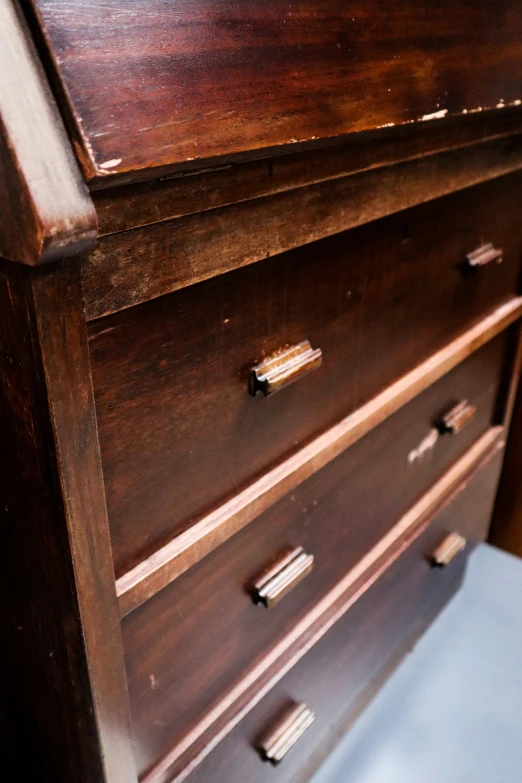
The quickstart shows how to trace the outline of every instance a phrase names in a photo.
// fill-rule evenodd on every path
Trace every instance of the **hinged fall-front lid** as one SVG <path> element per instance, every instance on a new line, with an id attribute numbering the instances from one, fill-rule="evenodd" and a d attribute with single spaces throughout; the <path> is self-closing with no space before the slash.
<path id="1" fill-rule="evenodd" d="M 351 1 L 288 0 L 190 0 L 63 0 L 31 0 L 48 47 L 48 65 L 55 73 L 55 85 L 88 180 L 119 174 L 131 179 L 144 176 L 145 170 L 160 167 L 202 168 L 206 162 L 248 156 L 300 143 L 311 144 L 358 131 L 519 103 L 522 98 L 522 4 L 517 0 L 484 0 L 479 3 L 456 3 L 451 0 Z"/>

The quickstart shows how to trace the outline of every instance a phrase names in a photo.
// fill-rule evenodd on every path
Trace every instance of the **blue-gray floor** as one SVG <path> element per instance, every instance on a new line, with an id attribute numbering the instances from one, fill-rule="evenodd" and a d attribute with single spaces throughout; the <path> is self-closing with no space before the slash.
<path id="1" fill-rule="evenodd" d="M 313 779 L 313 783 L 522 783 L 522 561 L 485 545 L 472 554 L 464 586 L 396 672 Z"/>

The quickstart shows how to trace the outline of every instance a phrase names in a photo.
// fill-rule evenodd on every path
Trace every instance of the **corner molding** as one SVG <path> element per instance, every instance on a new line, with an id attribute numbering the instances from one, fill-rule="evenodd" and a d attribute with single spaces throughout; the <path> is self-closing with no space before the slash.
<path id="1" fill-rule="evenodd" d="M 32 266 L 76 255 L 93 248 L 97 235 L 97 218 L 95 209 L 25 21 L 12 0 L 0 0 L 0 215 L 0 255 L 9 260 Z"/>

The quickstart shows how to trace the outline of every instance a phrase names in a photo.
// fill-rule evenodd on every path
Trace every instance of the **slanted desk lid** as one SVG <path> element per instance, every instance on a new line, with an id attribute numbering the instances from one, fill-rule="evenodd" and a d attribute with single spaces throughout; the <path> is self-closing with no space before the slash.
<path id="1" fill-rule="evenodd" d="M 522 100 L 522 3 L 518 0 L 483 0 L 479 3 L 457 3 L 453 0 L 294 0 L 189 0 L 31 0 L 38 14 L 58 77 L 64 109 L 88 180 L 123 173 L 128 179 L 143 178 L 147 169 L 158 167 L 201 168 L 209 164 L 301 142 L 308 144 L 362 130 L 513 104 Z"/>

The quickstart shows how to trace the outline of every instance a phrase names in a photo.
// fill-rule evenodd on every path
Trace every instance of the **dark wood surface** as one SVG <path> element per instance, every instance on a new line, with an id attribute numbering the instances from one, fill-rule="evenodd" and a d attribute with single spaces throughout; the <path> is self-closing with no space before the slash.
<path id="1" fill-rule="evenodd" d="M 60 97 L 87 179 L 133 174 L 147 168 L 170 165 L 198 168 L 205 161 L 335 137 L 352 132 L 512 104 L 521 100 L 522 10 L 517 0 L 485 0 L 479 5 L 407 0 L 392 7 L 384 1 L 348 3 L 336 0 L 326 7 L 315 0 L 301 0 L 291 8 L 278 0 L 263 4 L 223 2 L 217 5 L 201 0 L 190 5 L 162 0 L 130 0 L 93 5 L 90 1 L 33 0 L 24 5 L 34 7 L 44 31 Z"/>
<path id="2" fill-rule="evenodd" d="M 500 458 L 499 454 L 478 473 L 475 480 L 435 517 L 431 526 L 325 637 L 271 692 L 188 779 L 192 783 L 212 783 L 216 780 L 259 783 L 303 782 L 339 737 L 338 727 L 353 718 L 361 708 L 360 698 L 387 664 L 406 637 L 412 642 L 411 633 L 425 614 L 431 615 L 435 606 L 441 607 L 462 576 L 465 557 L 460 556 L 443 571 L 430 569 L 426 557 L 447 531 L 470 529 L 475 523 L 477 531 L 486 527 L 493 500 Z M 295 701 L 303 701 L 316 712 L 316 721 L 278 769 L 262 762 L 254 748 L 259 737 L 287 705 Z"/>
<path id="3" fill-rule="evenodd" d="M 348 572 L 380 540 L 397 521 L 491 425 L 506 345 L 505 334 L 488 344 L 314 476 L 189 571 L 123 620 L 123 634 L 137 758 L 142 771 L 161 756 L 242 676 Z M 258 576 L 282 554 L 299 545 L 316 558 L 312 572 L 275 606 L 268 609 L 254 604 L 250 591 Z M 409 463 L 409 456 L 426 438 L 441 415 L 459 399 L 468 399 L 478 406 L 476 415 L 457 436 L 443 435 L 424 455 Z"/>
<path id="4" fill-rule="evenodd" d="M 520 387 L 516 398 L 504 465 L 492 522 L 491 539 L 492 543 L 522 558 L 522 485 L 521 476 L 522 454 L 522 387 Z"/>
<path id="5" fill-rule="evenodd" d="M 29 265 L 33 265 L 85 251 L 94 245 L 97 232 L 96 213 L 35 50 L 17 5 L 9 1 L 0 3 L 0 214 L 0 256 Z"/>
<path id="6" fill-rule="evenodd" d="M 355 411 L 349 414 L 247 486 L 237 494 L 202 517 L 185 532 L 176 536 L 119 578 L 116 584 L 122 616 L 138 606 L 194 565 L 284 496 L 290 493 L 304 481 L 334 459 L 476 351 L 503 331 L 509 329 L 505 374 L 502 379 L 495 420 L 502 423 L 500 429 L 508 426 L 515 383 L 511 382 L 520 352 L 515 350 L 519 331 L 518 320 L 522 313 L 522 297 L 516 297 L 497 309 L 411 370 Z"/>
<path id="7" fill-rule="evenodd" d="M 298 153 L 289 153 L 259 160 L 213 167 L 209 170 L 169 176 L 125 186 L 93 189 L 91 193 L 98 216 L 100 237 L 126 230 L 281 192 L 430 154 L 458 148 L 511 134 L 519 134 L 522 128 L 522 106 L 498 111 L 488 111 L 416 125 L 412 124 L 350 135 L 345 142 Z"/>
<path id="8" fill-rule="evenodd" d="M 388 664 L 407 637 L 410 642 L 412 629 L 418 633 L 418 624 L 424 615 L 431 616 L 434 605 L 441 606 L 460 581 L 466 558 L 466 550 L 455 558 L 446 569 L 432 569 L 428 562 L 429 555 L 448 532 L 463 529 L 481 534 L 488 520 L 494 496 L 501 452 L 493 451 L 493 459 L 486 458 L 473 480 L 464 483 L 441 508 L 422 534 L 414 533 L 412 545 L 355 603 L 347 613 L 238 725 L 187 779 L 193 783 L 209 783 L 218 780 L 259 783 L 266 781 L 303 781 L 333 743 L 341 724 L 345 724 L 361 707 L 361 697 Z M 255 748 L 261 736 L 293 702 L 304 702 L 316 712 L 316 721 L 277 769 L 261 760 Z M 145 782 L 172 780 L 172 771 L 157 770 L 144 777 Z M 177 782 L 186 778 L 182 771 L 174 777 Z"/>
<path id="9" fill-rule="evenodd" d="M 136 776 L 131 747 L 121 643 L 101 471 L 77 262 L 36 271 L 2 262 L 0 268 L 0 295 L 2 319 L 0 334 L 0 422 L 2 447 L 1 482 L 4 563 L 1 572 L 2 677 L 6 677 L 10 711 L 17 729 L 23 757 L 16 779 L 44 781 L 48 783 L 135 783 Z"/>
<path id="10" fill-rule="evenodd" d="M 511 205 L 519 199 L 522 181 L 518 176 L 435 202 L 280 256 L 96 322 L 90 325 L 90 350 L 115 563 L 118 576 L 207 511 L 295 449 L 298 445 L 346 415 L 517 291 L 522 247 L 522 227 Z M 267 354 L 306 339 L 324 352 L 322 368 L 269 400 L 248 395 L 248 370 Z M 465 254 L 487 239 L 504 248 L 504 262 L 466 275 L 459 266 Z"/>
<path id="11" fill-rule="evenodd" d="M 282 252 L 457 191 L 520 169 L 522 165 L 522 143 L 518 135 L 418 159 L 261 198 L 103 238 L 94 250 L 85 257 L 82 270 L 86 312 L 89 319 L 103 316 Z M 483 191 L 485 199 L 497 200 L 505 189 L 515 188 L 512 204 L 520 200 L 515 182 L 521 177 L 514 174 L 497 184 L 493 183 Z M 470 191 L 455 197 L 455 208 L 465 208 L 467 202 L 479 197 Z"/>

